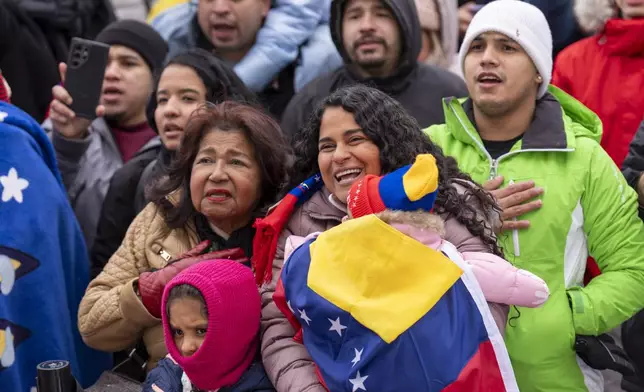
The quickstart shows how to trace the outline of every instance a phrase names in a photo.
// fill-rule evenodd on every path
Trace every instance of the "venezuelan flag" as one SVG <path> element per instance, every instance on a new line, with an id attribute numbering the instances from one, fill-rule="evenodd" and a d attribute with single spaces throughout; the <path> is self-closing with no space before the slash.
<path id="1" fill-rule="evenodd" d="M 452 245 L 446 242 L 441 249 L 432 249 L 401 233 L 374 216 L 370 215 L 346 222 L 305 243 L 294 252 L 284 266 L 274 299 L 295 327 L 301 330 L 301 338 L 316 365 L 323 382 L 331 392 L 358 391 L 446 391 L 450 392 L 519 391 L 504 343 L 475 278 Z"/>

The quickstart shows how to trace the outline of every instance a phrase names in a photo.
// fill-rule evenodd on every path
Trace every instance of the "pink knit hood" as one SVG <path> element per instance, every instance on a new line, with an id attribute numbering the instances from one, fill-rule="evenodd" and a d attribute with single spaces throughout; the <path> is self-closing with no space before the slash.
<path id="1" fill-rule="evenodd" d="M 249 268 L 237 262 L 229 260 L 212 260 L 198 263 L 182 272 L 172 279 L 166 287 L 163 294 L 162 318 L 166 345 L 169 353 L 184 371 L 195 387 L 205 390 L 214 390 L 235 384 L 250 366 L 257 352 L 261 310 L 261 300 L 255 283 L 253 274 Z M 189 284 L 198 289 L 204 298 L 208 315 L 208 328 L 203 344 L 194 355 L 187 357 L 182 356 L 174 341 L 167 313 L 167 301 L 171 288 L 182 284 Z"/>

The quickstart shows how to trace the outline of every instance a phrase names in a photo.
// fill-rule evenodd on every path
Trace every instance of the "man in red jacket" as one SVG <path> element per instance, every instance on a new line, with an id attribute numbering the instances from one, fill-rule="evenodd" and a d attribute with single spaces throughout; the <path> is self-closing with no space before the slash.
<path id="1" fill-rule="evenodd" d="M 620 167 L 627 154 L 630 143 L 644 115 L 644 0 L 616 0 L 617 9 L 613 8 L 613 0 L 580 1 L 576 9 L 581 26 L 591 29 L 596 26 L 602 26 L 598 34 L 575 43 L 561 52 L 555 63 L 552 83 L 572 95 L 598 114 L 603 123 L 603 134 L 601 144 L 615 162 Z M 605 21 L 600 15 L 613 15 Z"/>

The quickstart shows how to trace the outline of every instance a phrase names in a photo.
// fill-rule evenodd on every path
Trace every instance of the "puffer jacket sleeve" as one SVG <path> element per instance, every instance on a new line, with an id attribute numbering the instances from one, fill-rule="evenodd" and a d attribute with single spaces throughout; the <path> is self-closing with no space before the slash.
<path id="1" fill-rule="evenodd" d="M 447 214 L 442 217 L 445 221 L 446 240 L 456 246 L 459 252 L 463 253 L 470 252 L 475 252 L 490 253 L 490 247 L 483 242 L 480 237 L 473 234 L 469 231 L 465 225 L 460 222 L 452 214 Z M 500 225 L 500 215 L 495 217 L 499 219 L 494 219 L 494 212 L 483 212 L 483 207 L 470 191 L 463 185 L 467 182 L 463 180 L 457 180 L 453 183 L 459 194 L 465 198 L 465 204 L 474 207 L 474 213 L 469 213 L 464 209 L 462 213 L 464 217 L 475 221 L 482 222 L 486 228 L 486 234 L 495 239 L 494 229 Z M 491 219 L 485 218 L 490 215 Z"/>
<path id="2" fill-rule="evenodd" d="M 146 238 L 150 225 L 157 213 L 157 208 L 151 202 L 135 219 L 128 230 L 124 240 L 117 252 L 112 256 L 101 273 L 91 282 L 80 304 L 78 319 L 79 329 L 86 344 L 93 348 L 105 351 L 116 351 L 124 349 L 134 344 L 146 329 L 162 322 L 148 312 L 135 292 L 134 286 L 140 274 L 150 268 L 145 255 Z"/>
<path id="3" fill-rule="evenodd" d="M 277 307 L 272 298 L 275 290 L 275 285 L 280 275 L 283 264 L 285 246 L 287 238 L 292 235 L 300 235 L 300 231 L 288 226 L 280 235 L 275 259 L 273 265 L 273 276 L 272 283 L 264 286 L 261 291 L 262 303 L 262 334 L 261 351 L 264 367 L 269 378 L 275 387 L 277 392 L 325 392 L 316 375 L 314 364 L 304 345 L 297 343 L 294 339 L 295 332 L 287 319 Z"/>
<path id="4" fill-rule="evenodd" d="M 246 56 L 234 67 L 235 71 L 248 87 L 255 91 L 261 91 L 287 66 L 296 60 L 301 45 L 310 38 L 330 6 L 330 0 L 276 0 L 275 4 L 268 14 L 264 24 L 258 33 L 256 42 Z"/>
<path id="5" fill-rule="evenodd" d="M 452 215 L 448 215 L 441 216 L 445 221 L 445 240 L 453 244 L 460 253 L 490 253 L 491 249 L 480 237 L 473 234 L 469 231 L 465 225 L 460 222 Z M 474 213 L 470 212 L 471 216 L 464 215 L 464 216 L 485 224 L 486 228 L 486 233 L 492 238 L 496 238 L 494 232 L 494 228 L 500 225 L 500 215 L 499 220 L 487 219 L 486 215 L 493 217 L 493 213 L 487 214 L 483 211 L 483 207 L 464 185 L 462 180 L 457 180 L 454 185 L 459 193 L 465 197 L 465 203 L 474 207 Z M 493 316 L 501 333 L 504 333 L 509 311 L 509 306 L 505 304 L 487 301 Z M 467 214 L 465 209 L 462 213 Z"/>
<path id="6" fill-rule="evenodd" d="M 90 253 L 91 267 L 91 279 L 97 278 L 109 260 L 116 252 L 122 243 L 128 228 L 133 221 L 136 215 L 133 202 L 142 170 L 130 163 L 119 169 L 111 178 L 109 188 L 102 205 L 101 214 L 98 222 L 95 240 Z"/>
<path id="7" fill-rule="evenodd" d="M 164 392 L 183 391 L 182 381 L 183 371 L 180 366 L 173 361 L 170 356 L 168 356 L 159 362 L 155 368 L 151 370 L 147 376 L 142 388 L 142 392 L 155 392 L 159 389 Z M 153 388 L 155 385 L 158 389 Z"/>
<path id="8" fill-rule="evenodd" d="M 463 253 L 463 259 L 470 265 L 487 301 L 497 303 L 527 307 L 539 307 L 548 299 L 549 291 L 547 284 L 544 280 L 526 270 L 519 269 L 500 257 L 490 253 L 474 252 Z"/>
<path id="9" fill-rule="evenodd" d="M 594 143 L 590 156 L 586 177 L 585 190 L 581 198 L 581 206 L 583 213 L 584 229 L 587 239 L 590 255 L 595 258 L 602 273 L 591 281 L 586 287 L 573 287 L 567 290 L 572 307 L 574 327 L 577 334 L 588 335 L 599 335 L 621 324 L 644 306 L 644 237 L 644 226 L 637 213 L 637 195 L 628 185 L 607 153 L 598 145 Z"/>
<path id="10" fill-rule="evenodd" d="M 165 41 L 171 41 L 174 35 L 186 25 L 186 21 L 192 21 L 196 14 L 198 2 L 198 0 L 157 0 L 153 6 L 148 16 L 148 22 L 162 37 Z"/>
<path id="11" fill-rule="evenodd" d="M 74 206 L 81 189 L 85 186 L 77 180 L 81 167 L 81 159 L 88 149 L 95 135 L 91 132 L 83 139 L 69 139 L 63 136 L 53 128 L 52 120 L 48 119 L 42 125 L 43 129 L 50 135 L 63 182 L 70 198 L 70 203 Z"/>

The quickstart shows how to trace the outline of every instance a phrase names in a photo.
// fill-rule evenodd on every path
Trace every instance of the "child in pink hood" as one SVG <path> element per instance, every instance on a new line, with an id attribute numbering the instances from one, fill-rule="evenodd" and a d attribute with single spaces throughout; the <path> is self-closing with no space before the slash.
<path id="1" fill-rule="evenodd" d="M 434 249 L 443 249 L 448 243 L 443 239 L 445 232 L 443 220 L 437 215 L 430 213 L 438 190 L 438 171 L 434 157 L 429 154 L 418 155 L 414 164 L 384 176 L 369 175 L 354 183 L 347 199 L 349 219 L 373 214 L 399 231 Z M 489 253 L 470 252 L 459 254 L 471 268 L 485 297 L 488 302 L 500 330 L 504 332 L 507 313 L 499 304 L 527 307 L 538 307 L 544 304 L 550 294 L 545 281 L 528 271 L 517 268 L 502 258 Z M 287 241 L 285 259 L 297 247 L 311 237 L 315 237 L 319 233 L 315 233 L 305 238 L 292 236 Z"/>
<path id="2" fill-rule="evenodd" d="M 172 279 L 165 287 L 162 299 L 162 320 L 166 345 L 169 353 L 149 374 L 143 387 L 144 392 L 275 392 L 258 357 L 260 318 L 260 299 L 252 271 L 241 263 L 233 260 L 222 259 L 202 261 L 184 270 Z"/>

